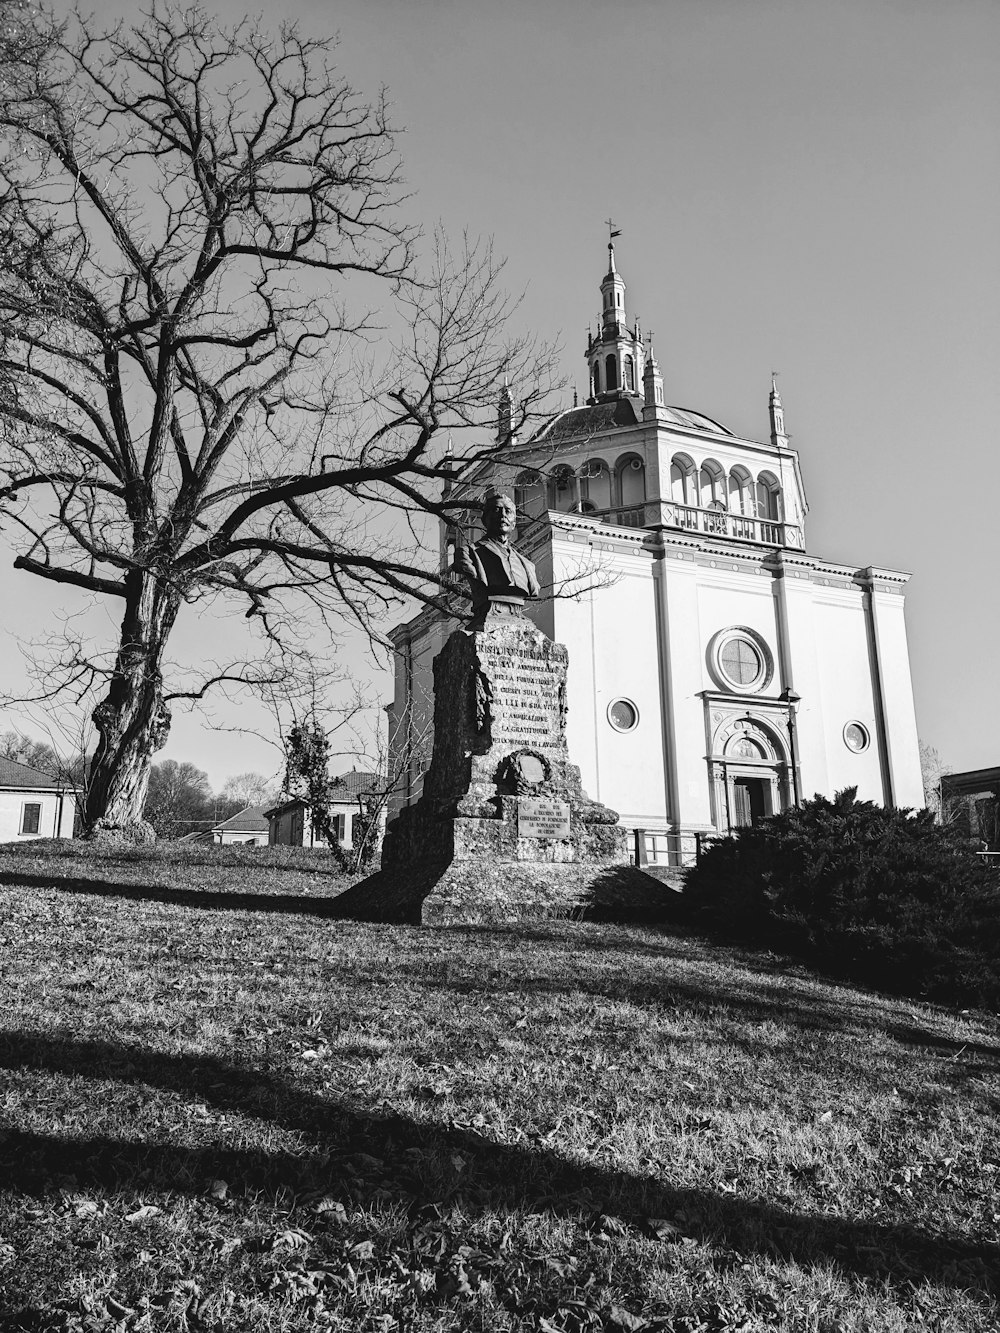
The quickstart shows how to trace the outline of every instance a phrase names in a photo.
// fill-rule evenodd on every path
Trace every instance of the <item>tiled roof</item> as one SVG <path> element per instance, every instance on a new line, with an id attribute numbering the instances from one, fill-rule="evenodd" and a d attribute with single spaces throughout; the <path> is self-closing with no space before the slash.
<path id="1" fill-rule="evenodd" d="M 378 788 L 382 785 L 383 779 L 377 774 L 371 772 L 354 770 L 339 776 L 333 780 L 334 789 L 333 794 L 334 799 L 352 799 Z M 346 792 L 342 792 L 342 788 L 346 788 Z"/>
<path id="2" fill-rule="evenodd" d="M 365 795 L 372 791 L 382 791 L 385 779 L 379 775 L 366 771 L 354 770 L 334 778 L 331 793 L 331 804 L 354 802 L 358 796 Z M 289 797 L 284 800 L 263 808 L 266 816 L 277 816 L 297 806 L 308 808 L 308 801 L 301 797 Z"/>
<path id="3" fill-rule="evenodd" d="M 637 396 L 623 396 L 618 398 L 568 409 L 557 416 L 539 431 L 531 442 L 553 445 L 570 440 L 598 435 L 621 428 L 635 426 L 642 421 L 642 399 Z M 661 408 L 662 418 L 672 423 L 718 434 L 732 435 L 730 430 L 705 414 L 673 406 Z"/>
<path id="4" fill-rule="evenodd" d="M 264 811 L 269 808 L 270 802 L 263 805 L 249 807 L 219 824 L 214 826 L 212 831 L 233 831 L 267 833 L 269 824 L 264 816 Z"/>
<path id="5" fill-rule="evenodd" d="M 49 775 L 13 760 L 0 757 L 0 788 L 29 789 L 56 789 L 65 788 L 69 785 L 61 782 Z"/>
<path id="6" fill-rule="evenodd" d="M 533 442 L 554 444 L 564 439 L 595 435 L 623 427 L 636 425 L 641 419 L 630 399 L 624 397 L 600 403 L 581 406 L 563 412 L 541 430 Z"/>

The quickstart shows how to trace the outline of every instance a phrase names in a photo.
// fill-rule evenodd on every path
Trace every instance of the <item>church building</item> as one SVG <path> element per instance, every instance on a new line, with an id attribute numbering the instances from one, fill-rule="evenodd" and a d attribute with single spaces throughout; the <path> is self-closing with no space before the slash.
<path id="1" fill-rule="evenodd" d="M 626 317 L 626 284 L 617 269 L 612 239 L 598 331 L 587 336 L 589 396 L 523 442 L 510 434 L 511 390 L 500 392 L 497 456 L 456 476 L 451 497 L 469 496 L 471 515 L 489 485 L 512 492 L 518 512 L 517 548 L 535 562 L 543 592 L 526 612 L 549 637 L 568 647 L 568 750 L 591 797 L 619 811 L 640 863 L 680 864 L 692 860 L 700 837 L 726 832 L 814 795 L 856 786 L 860 798 L 898 806 L 924 805 L 904 615 L 906 573 L 831 562 L 807 552 L 807 506 L 797 452 L 789 444 L 780 394 L 772 377 L 767 440 L 744 440 L 704 413 L 668 406 L 653 349 Z M 417 799 L 430 750 L 434 657 L 458 623 L 427 608 L 392 633 L 397 673 L 389 736 L 404 775 L 395 808 Z M 455 533 L 442 532 L 442 562 L 453 559 Z"/>

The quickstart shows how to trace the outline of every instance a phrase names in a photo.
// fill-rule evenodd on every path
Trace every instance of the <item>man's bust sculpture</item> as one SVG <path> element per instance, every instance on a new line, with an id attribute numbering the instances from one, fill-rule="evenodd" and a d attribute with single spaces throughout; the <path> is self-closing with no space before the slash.
<path id="1" fill-rule="evenodd" d="M 484 496 L 482 514 L 486 536 L 469 548 L 462 543 L 457 550 L 453 568 L 469 580 L 473 609 L 472 625 L 481 624 L 491 606 L 501 610 L 517 611 L 527 599 L 538 597 L 539 587 L 534 565 L 510 545 L 510 537 L 516 528 L 516 508 L 510 497 L 492 489 Z"/>

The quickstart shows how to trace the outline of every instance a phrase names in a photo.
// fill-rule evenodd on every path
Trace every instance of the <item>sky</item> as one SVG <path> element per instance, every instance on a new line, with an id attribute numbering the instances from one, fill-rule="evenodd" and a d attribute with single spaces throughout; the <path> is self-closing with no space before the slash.
<path id="1" fill-rule="evenodd" d="M 740 435 L 766 439 L 769 374 L 777 369 L 791 443 L 799 451 L 810 507 L 806 548 L 830 560 L 910 571 L 907 616 L 919 735 L 956 771 L 1000 763 L 1000 725 L 986 705 L 1000 655 L 1000 617 L 995 596 L 998 527 L 990 498 L 1000 493 L 1000 6 L 989 0 L 627 0 L 613 6 L 578 0 L 346 0 L 342 3 L 285 0 L 280 11 L 310 33 L 338 32 L 340 69 L 363 92 L 389 89 L 416 223 L 494 239 L 511 290 L 524 293 L 517 323 L 545 339 L 560 339 L 569 382 L 585 391 L 584 335 L 597 318 L 609 216 L 622 233 L 615 246 L 631 316 L 653 331 L 668 403 L 704 412 Z M 230 773 L 279 768 L 268 717 L 253 708 L 224 704 L 215 709 L 216 725 L 256 728 L 261 736 L 214 729 L 196 716 L 178 716 L 162 757 L 195 762 L 218 788 Z M 79 607 L 75 593 L 10 570 L 10 552 L 0 547 L 6 678 L 18 675 L 12 633 L 36 638 Z M 347 644 L 343 664 L 369 683 L 373 697 L 390 698 L 390 676 L 356 644 Z M 223 648 L 227 623 L 202 615 L 177 628 L 184 647 Z M 112 613 L 90 614 L 88 633 L 115 632 Z M 220 0 L 206 7 L 228 23 L 246 8 Z M 110 19 L 130 10 L 97 0 L 97 16 Z M 0 715 L 0 730 L 18 723 L 10 712 Z"/>

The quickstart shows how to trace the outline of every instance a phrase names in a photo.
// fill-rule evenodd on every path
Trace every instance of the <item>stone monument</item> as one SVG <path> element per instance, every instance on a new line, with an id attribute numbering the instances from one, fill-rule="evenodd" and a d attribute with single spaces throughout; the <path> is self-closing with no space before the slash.
<path id="1" fill-rule="evenodd" d="M 566 737 L 567 649 L 551 640 L 524 616 L 524 602 L 539 595 L 534 566 L 510 544 L 516 513 L 511 499 L 491 490 L 482 506 L 486 536 L 470 548 L 460 546 L 453 568 L 469 581 L 473 611 L 468 625 L 452 634 L 434 662 L 434 745 L 421 796 L 388 825 L 383 846 L 382 869 L 334 901 L 337 909 L 362 918 L 432 923 L 494 921 L 576 914 L 605 917 L 655 916 L 675 894 L 628 863 L 627 834 L 614 811 L 588 798 L 568 753 Z"/>

